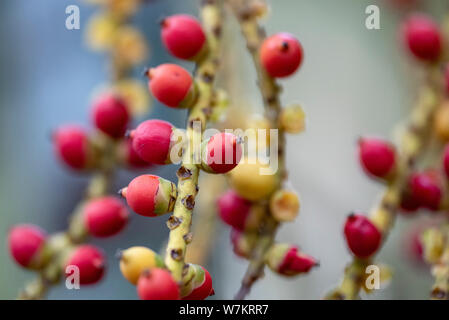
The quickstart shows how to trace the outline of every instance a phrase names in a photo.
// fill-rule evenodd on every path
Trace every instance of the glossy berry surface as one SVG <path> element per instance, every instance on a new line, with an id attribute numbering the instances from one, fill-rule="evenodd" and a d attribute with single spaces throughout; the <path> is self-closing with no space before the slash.
<path id="1" fill-rule="evenodd" d="M 205 149 L 205 156 L 206 158 L 205 163 L 206 171 L 213 173 L 223 174 L 229 172 L 237 166 L 242 156 L 242 150 L 241 146 L 237 141 L 237 137 L 230 133 L 219 133 L 212 136 L 207 143 Z"/>
<path id="2" fill-rule="evenodd" d="M 369 219 L 362 215 L 357 214 L 353 214 L 348 217 L 345 224 L 344 231 L 347 243 L 349 248 L 356 257 L 362 258 L 366 258 L 372 255 L 376 252 L 380 245 L 381 241 L 381 234 L 377 228 Z"/>
<path id="3" fill-rule="evenodd" d="M 204 272 L 204 278 L 203 282 L 194 288 L 190 294 L 182 298 L 184 300 L 203 300 L 210 296 L 213 292 L 212 279 L 209 272 L 203 267 L 201 265 L 201 268 Z"/>
<path id="4" fill-rule="evenodd" d="M 193 88 L 193 81 L 191 75 L 183 68 L 174 64 L 162 64 L 155 68 L 150 69 L 148 73 L 149 79 L 149 87 L 151 92 L 156 99 L 167 106 L 175 108 L 180 107 L 183 101 L 188 98 L 189 93 Z"/>
<path id="5" fill-rule="evenodd" d="M 53 138 L 54 150 L 60 160 L 73 169 L 81 170 L 87 167 L 88 163 L 89 141 L 86 132 L 80 127 L 72 125 L 68 125 L 57 129 L 54 133 Z"/>
<path id="6" fill-rule="evenodd" d="M 442 52 L 442 39 L 440 31 L 436 23 L 428 17 L 424 15 L 413 15 L 404 23 L 402 31 L 405 43 L 412 54 L 417 58 L 424 61 L 433 61 L 439 58 Z"/>
<path id="7" fill-rule="evenodd" d="M 74 266 L 78 267 L 79 271 L 79 279 L 80 283 L 85 285 L 89 284 L 93 284 L 99 281 L 103 276 L 105 269 L 105 258 L 102 251 L 96 247 L 91 245 L 82 245 L 78 247 L 71 253 L 66 265 L 67 266 Z M 67 274 L 68 277 L 71 274 Z"/>
<path id="8" fill-rule="evenodd" d="M 17 225 L 12 228 L 9 232 L 8 238 L 8 242 L 9 250 L 11 255 L 18 264 L 24 267 L 30 267 L 34 260 L 38 259 L 40 254 L 44 247 L 46 238 L 46 234 L 43 230 L 36 226 L 32 225 Z"/>
<path id="9" fill-rule="evenodd" d="M 206 41 L 205 35 L 200 23 L 193 16 L 182 14 L 175 15 L 165 18 L 162 22 L 161 38 L 165 46 L 171 54 L 180 59 L 191 59 L 198 55 L 204 46 Z"/>
<path id="10" fill-rule="evenodd" d="M 276 78 L 286 77 L 292 75 L 300 66 L 303 60 L 303 49 L 300 43 L 293 35 L 286 33 L 279 33 L 265 39 L 260 49 L 260 59 L 262 64 L 269 75 Z"/>
<path id="11" fill-rule="evenodd" d="M 220 217 L 222 221 L 236 229 L 241 231 L 245 229 L 245 223 L 247 219 L 250 212 L 251 207 L 251 203 L 247 200 L 241 197 L 233 190 L 230 190 L 225 193 L 217 200 L 218 210 Z"/>
<path id="12" fill-rule="evenodd" d="M 391 173 L 395 166 L 395 151 L 393 146 L 389 143 L 380 139 L 374 138 L 363 138 L 359 140 L 359 158 L 362 166 L 366 172 L 374 176 L 382 178 L 386 176 Z"/>
<path id="13" fill-rule="evenodd" d="M 129 214 L 125 205 L 117 198 L 111 196 L 94 199 L 88 202 L 84 209 L 84 214 L 85 224 L 90 234 L 99 237 L 106 237 L 114 235 L 121 231 L 127 223 Z"/>
<path id="14" fill-rule="evenodd" d="M 93 102 L 92 111 L 92 118 L 95 125 L 102 132 L 113 138 L 119 138 L 124 136 L 130 118 L 128 109 L 123 99 L 111 93 L 105 93 L 96 98 L 97 99 Z"/>
<path id="15" fill-rule="evenodd" d="M 137 291 L 138 295 L 141 300 L 180 300 L 180 294 L 178 286 L 171 275 L 167 270 L 159 268 L 154 268 L 154 269 L 143 272 L 138 281 L 137 286 Z"/>
<path id="16" fill-rule="evenodd" d="M 412 174 L 409 181 L 409 188 L 411 194 L 421 206 L 431 210 L 438 210 L 441 202 L 442 194 L 441 183 L 440 178 L 437 172 L 433 171 L 426 171 Z"/>

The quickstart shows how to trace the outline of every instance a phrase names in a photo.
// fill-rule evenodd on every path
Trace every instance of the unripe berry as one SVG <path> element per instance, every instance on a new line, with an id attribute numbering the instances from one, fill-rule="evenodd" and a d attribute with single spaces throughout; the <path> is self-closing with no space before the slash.
<path id="1" fill-rule="evenodd" d="M 92 111 L 92 118 L 95 125 L 102 132 L 113 138 L 119 138 L 124 135 L 129 121 L 129 112 L 123 99 L 112 93 L 103 93 L 93 102 Z"/>
<path id="2" fill-rule="evenodd" d="M 184 68 L 174 64 L 163 64 L 151 69 L 147 73 L 150 80 L 149 85 L 150 90 L 155 98 L 162 103 L 170 107 L 177 108 L 189 108 L 196 97 L 196 89 L 191 76 Z"/>
<path id="3" fill-rule="evenodd" d="M 125 139 L 120 142 L 119 148 L 117 150 L 117 155 L 121 163 L 129 168 L 133 168 L 137 169 L 142 168 L 147 168 L 151 166 L 151 164 L 141 158 L 135 150 L 131 139 Z"/>
<path id="4" fill-rule="evenodd" d="M 376 252 L 380 245 L 382 236 L 380 232 L 377 228 L 369 219 L 362 215 L 356 214 L 351 214 L 347 219 L 345 224 L 344 231 L 347 243 L 349 248 L 356 257 L 361 258 L 366 258 L 372 255 Z"/>
<path id="5" fill-rule="evenodd" d="M 115 197 L 107 196 L 108 197 L 97 198 L 89 201 L 84 208 L 84 221 L 88 232 L 94 236 L 101 237 L 106 237 L 114 235 L 123 229 L 128 220 L 129 212 L 123 203 Z"/>
<path id="6" fill-rule="evenodd" d="M 374 138 L 361 138 L 359 141 L 359 158 L 363 168 L 368 173 L 374 176 L 381 178 L 385 178 L 394 171 L 395 165 L 395 150 L 393 146 L 389 143 L 380 139 Z"/>
<path id="7" fill-rule="evenodd" d="M 171 54 L 180 59 L 194 59 L 199 56 L 206 43 L 206 37 L 200 24 L 197 19 L 189 15 L 179 14 L 165 18 L 160 25 L 162 26 L 161 35 L 162 40 L 165 46 Z"/>
<path id="8" fill-rule="evenodd" d="M 152 175 L 142 175 L 135 178 L 129 183 L 128 187 L 121 190 L 120 192 L 123 197 L 125 197 L 128 204 L 135 212 L 143 216 L 152 217 L 164 214 L 172 211 L 174 206 L 177 195 L 176 186 L 171 182 L 160 177 Z"/>
<path id="9" fill-rule="evenodd" d="M 120 252 L 120 269 L 123 276 L 132 284 L 136 285 L 141 274 L 146 270 L 150 270 L 154 268 L 163 267 L 164 264 L 162 258 L 152 250 L 148 248 L 139 246 L 135 246 Z"/>
<path id="10" fill-rule="evenodd" d="M 170 163 L 170 148 L 173 130 L 174 128 L 169 122 L 155 119 L 142 122 L 136 129 L 131 132 L 130 136 L 132 140 L 132 144 L 134 149 L 140 158 L 149 163 L 158 164 L 165 164 Z"/>
<path id="11" fill-rule="evenodd" d="M 87 168 L 89 165 L 89 155 L 91 147 L 87 134 L 83 129 L 77 126 L 68 125 L 60 128 L 55 131 L 53 137 L 54 150 L 60 159 L 67 165 L 73 169 L 77 169 L 78 170 Z"/>
<path id="12" fill-rule="evenodd" d="M 33 225 L 16 225 L 9 231 L 8 242 L 10 254 L 17 263 L 23 267 L 33 269 L 41 269 L 48 259 L 45 253 L 46 233 L 38 227 Z"/>
<path id="13" fill-rule="evenodd" d="M 269 196 L 274 192 L 278 185 L 278 178 L 276 174 L 270 171 L 269 165 L 263 164 L 256 159 L 244 158 L 235 169 L 230 172 L 230 183 L 233 189 L 242 197 L 249 200 L 254 201 L 260 200 Z"/>
<path id="14" fill-rule="evenodd" d="M 188 295 L 181 294 L 183 295 L 183 300 L 203 300 L 213 294 L 212 279 L 208 271 L 204 267 L 197 265 L 189 264 L 189 268 L 192 268 L 194 271 L 192 275 L 191 274 L 192 278 L 189 282 Z"/>
<path id="15" fill-rule="evenodd" d="M 221 196 L 217 201 L 218 210 L 220 217 L 222 221 L 236 229 L 241 231 L 245 229 L 245 224 L 251 209 L 251 203 L 247 200 L 241 197 L 233 190 L 229 190 Z"/>
<path id="16" fill-rule="evenodd" d="M 202 144 L 202 155 L 203 153 L 202 169 L 210 173 L 224 174 L 230 171 L 236 167 L 241 159 L 242 155 L 242 148 L 236 136 L 230 133 L 218 133 L 214 135 L 207 141 Z"/>
<path id="17" fill-rule="evenodd" d="M 180 294 L 178 286 L 171 275 L 167 270 L 159 268 L 155 268 L 153 269 L 144 271 L 139 278 L 137 285 L 137 291 L 138 295 L 141 300 L 180 300 Z"/>
<path id="18" fill-rule="evenodd" d="M 447 101 L 440 106 L 439 106 L 435 112 L 435 114 L 433 120 L 433 127 L 434 131 L 438 138 L 444 142 L 445 142 L 449 141 L 449 101 L 448 103 Z"/>
<path id="19" fill-rule="evenodd" d="M 288 33 L 279 33 L 265 39 L 260 49 L 260 60 L 265 69 L 270 76 L 279 78 L 288 76 L 294 73 L 300 66 L 303 60 L 303 48 L 299 41 L 292 35 Z"/>
<path id="20" fill-rule="evenodd" d="M 279 118 L 279 125 L 285 132 L 293 134 L 299 133 L 305 130 L 305 120 L 306 116 L 304 111 L 300 105 L 291 105 L 282 109 Z"/>
<path id="21" fill-rule="evenodd" d="M 273 196 L 270 199 L 270 213 L 274 219 L 280 222 L 286 222 L 293 221 L 299 213 L 300 205 L 299 198 L 296 192 L 289 190 L 282 189 L 275 192 Z"/>
<path id="22" fill-rule="evenodd" d="M 440 57 L 442 50 L 442 40 L 440 30 L 434 21 L 425 15 L 413 15 L 404 23 L 402 32 L 406 44 L 412 54 L 418 59 L 426 61 L 435 61 Z"/>
<path id="23" fill-rule="evenodd" d="M 231 243 L 233 247 L 233 252 L 238 256 L 244 258 L 249 258 L 254 247 L 255 247 L 257 240 L 257 234 L 252 232 L 242 232 L 238 230 L 233 228 L 231 231 L 230 236 Z"/>
<path id="24" fill-rule="evenodd" d="M 446 176 L 446 179 L 449 179 L 449 144 L 445 147 L 443 155 L 443 164 L 444 172 Z"/>
<path id="25" fill-rule="evenodd" d="M 74 249 L 69 255 L 67 261 L 66 266 L 76 266 L 79 270 L 80 284 L 86 285 L 89 284 L 93 284 L 99 281 L 103 276 L 105 269 L 105 258 L 102 251 L 98 248 L 94 246 L 90 245 L 82 245 Z M 68 277 L 71 274 L 67 274 Z"/>
<path id="26" fill-rule="evenodd" d="M 294 276 L 300 274 L 309 272 L 311 268 L 320 265 L 314 258 L 299 251 L 298 247 L 288 244 L 275 244 L 270 247 L 267 253 L 265 258 L 268 266 L 272 271 L 285 276 Z"/>
<path id="27" fill-rule="evenodd" d="M 442 186 L 441 179 L 436 171 L 426 171 L 412 174 L 409 181 L 409 186 L 410 192 L 412 196 L 421 206 L 431 210 L 437 210 L 439 209 L 442 197 Z"/>

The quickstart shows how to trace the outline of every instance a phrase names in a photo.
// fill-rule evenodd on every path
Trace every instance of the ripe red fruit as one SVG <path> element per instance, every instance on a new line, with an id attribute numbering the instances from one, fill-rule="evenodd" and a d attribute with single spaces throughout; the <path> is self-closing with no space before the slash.
<path id="1" fill-rule="evenodd" d="M 149 85 L 150 90 L 155 98 L 162 103 L 170 107 L 177 108 L 182 108 L 189 107 L 192 100 L 195 95 L 195 89 L 191 75 L 183 68 L 174 64 L 163 64 L 151 69 L 147 73 L 150 80 Z"/>
<path id="2" fill-rule="evenodd" d="M 174 127 L 169 122 L 155 119 L 142 122 L 136 129 L 131 132 L 132 146 L 140 158 L 149 163 L 158 164 L 165 164 L 170 163 L 170 147 L 172 134 Z"/>
<path id="3" fill-rule="evenodd" d="M 152 217 L 164 214 L 172 211 L 174 206 L 177 194 L 176 187 L 173 183 L 157 176 L 151 175 L 142 175 L 133 179 L 128 186 L 120 191 L 121 195 L 126 198 L 128 205 L 137 213 L 144 216 Z"/>
<path id="4" fill-rule="evenodd" d="M 46 233 L 38 227 L 33 225 L 16 225 L 9 232 L 8 239 L 9 251 L 14 260 L 21 266 L 29 268 L 40 268 L 44 262 L 43 255 L 46 239 Z"/>
<path id="5" fill-rule="evenodd" d="M 237 166 L 242 156 L 242 148 L 235 135 L 230 133 L 217 133 L 210 138 L 207 142 L 203 143 L 203 154 L 202 169 L 211 173 L 217 173 L 221 174 L 229 172 Z"/>
<path id="6" fill-rule="evenodd" d="M 127 209 L 121 201 L 114 197 L 109 196 L 92 200 L 87 203 L 84 209 L 84 219 L 86 227 L 90 234 L 99 237 L 106 237 L 114 235 L 123 229 L 127 222 L 129 214 Z"/>
<path id="7" fill-rule="evenodd" d="M 433 171 L 426 171 L 412 174 L 409 181 L 409 186 L 410 192 L 413 198 L 423 207 L 427 208 L 431 210 L 437 210 L 439 209 L 442 197 L 442 192 L 441 181 L 439 176 L 437 172 Z"/>
<path id="8" fill-rule="evenodd" d="M 420 15 L 413 15 L 404 23 L 402 31 L 405 42 L 411 53 L 418 59 L 426 61 L 434 61 L 440 57 L 442 50 L 442 39 L 440 31 L 436 23 L 430 18 L 424 15 L 418 14 Z"/>
<path id="9" fill-rule="evenodd" d="M 164 44 L 171 54 L 181 59 L 192 59 L 200 53 L 206 41 L 206 38 L 200 23 L 193 16 L 182 14 L 167 17 L 162 22 L 161 38 Z"/>
<path id="10" fill-rule="evenodd" d="M 94 246 L 90 245 L 81 245 L 75 249 L 70 255 L 66 263 L 66 267 L 70 266 L 74 266 L 78 267 L 79 271 L 79 278 L 80 284 L 86 285 L 89 284 L 93 284 L 99 281 L 102 277 L 104 273 L 105 269 L 105 258 L 101 250 Z M 66 273 L 66 276 L 69 276 L 73 274 Z"/>
<path id="11" fill-rule="evenodd" d="M 200 266 L 204 273 L 203 277 L 203 281 L 194 288 L 190 294 L 182 298 L 182 300 L 203 300 L 213 294 L 212 279 L 209 273 L 204 267 Z"/>
<path id="12" fill-rule="evenodd" d="M 68 125 L 58 129 L 54 132 L 53 139 L 54 149 L 59 158 L 67 165 L 73 169 L 85 169 L 88 165 L 89 151 L 90 145 L 88 137 L 85 131 L 80 127 L 72 125 Z"/>
<path id="13" fill-rule="evenodd" d="M 377 228 L 369 219 L 362 215 L 356 214 L 351 214 L 347 219 L 344 228 L 344 232 L 348 246 L 354 255 L 360 258 L 366 258 L 370 256 L 376 252 L 380 245 L 381 241 L 381 233 Z"/>
<path id="14" fill-rule="evenodd" d="M 111 93 L 105 93 L 97 97 L 92 106 L 92 118 L 95 125 L 98 129 L 113 138 L 119 138 L 124 135 L 129 121 L 129 114 L 128 109 L 123 99 Z"/>
<path id="15" fill-rule="evenodd" d="M 180 300 L 180 294 L 178 286 L 171 275 L 167 270 L 159 268 L 155 268 L 150 270 L 143 272 L 138 281 L 137 286 L 137 291 L 138 295 L 141 300 Z"/>
<path id="16" fill-rule="evenodd" d="M 372 175 L 377 177 L 384 178 L 394 170 L 395 164 L 395 150 L 393 146 L 389 143 L 380 139 L 374 138 L 361 138 L 359 141 L 359 158 L 363 168 L 368 173 Z"/>
<path id="17" fill-rule="evenodd" d="M 443 166 L 445 174 L 447 179 L 449 179 L 449 144 L 445 147 L 443 155 Z"/>
<path id="18" fill-rule="evenodd" d="M 419 209 L 420 205 L 420 204 L 415 197 L 411 194 L 409 190 L 408 190 L 402 194 L 401 199 L 400 207 L 401 209 L 401 213 L 408 216 L 413 214 L 414 213 Z"/>
<path id="19" fill-rule="evenodd" d="M 279 33 L 265 39 L 260 49 L 260 60 L 265 69 L 270 76 L 279 78 L 282 77 L 286 77 L 294 73 L 300 66 L 303 60 L 303 49 L 301 43 L 292 35 L 288 33 Z"/>
<path id="20" fill-rule="evenodd" d="M 245 229 L 245 223 L 248 216 L 250 212 L 251 207 L 251 203 L 247 200 L 241 197 L 233 190 L 229 190 L 218 198 L 217 204 L 220 217 L 222 221 L 236 229 L 242 231 Z"/>
<path id="21" fill-rule="evenodd" d="M 318 262 L 312 257 L 303 253 L 300 253 L 298 247 L 292 246 L 287 250 L 277 270 L 280 274 L 285 275 L 296 275 L 300 273 L 305 273 L 309 272 L 311 268 L 318 265 Z"/>

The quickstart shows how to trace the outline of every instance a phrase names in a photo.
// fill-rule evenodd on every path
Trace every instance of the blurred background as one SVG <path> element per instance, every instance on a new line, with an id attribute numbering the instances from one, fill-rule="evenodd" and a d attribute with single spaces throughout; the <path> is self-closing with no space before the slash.
<path id="1" fill-rule="evenodd" d="M 291 183 L 299 191 L 302 205 L 300 216 L 294 223 L 285 224 L 278 233 L 278 241 L 295 243 L 320 260 L 322 266 L 303 277 L 284 279 L 266 270 L 266 276 L 254 286 L 249 299 L 318 299 L 340 280 L 345 265 L 350 259 L 342 234 L 342 224 L 350 211 L 369 211 L 383 187 L 367 178 L 359 167 L 355 152 L 356 140 L 360 135 L 371 134 L 390 138 L 396 123 L 406 115 L 414 100 L 420 77 L 398 42 L 397 29 L 406 11 L 388 5 L 389 1 L 357 0 L 288 0 L 272 1 L 270 14 L 265 21 L 268 33 L 287 31 L 296 35 L 305 47 L 305 61 L 298 75 L 281 81 L 284 88 L 282 102 L 301 102 L 308 116 L 306 133 L 288 137 L 288 165 Z M 9 1 L 0 2 L 0 173 L 0 299 L 14 299 L 21 286 L 35 275 L 16 266 L 8 255 L 6 237 L 9 227 L 15 223 L 27 222 L 39 225 L 50 233 L 66 228 L 69 215 L 82 195 L 89 177 L 70 172 L 55 159 L 49 137 L 51 130 L 64 123 L 77 123 L 89 128 L 89 104 L 93 89 L 104 82 L 108 75 L 104 56 L 87 50 L 83 34 L 86 23 L 96 8 L 76 0 Z M 149 219 L 134 214 L 125 231 L 110 239 L 91 241 L 105 250 L 108 257 L 108 272 L 100 284 L 78 290 L 68 290 L 62 285 L 50 290 L 49 299 L 137 299 L 136 289 L 121 276 L 114 254 L 118 248 L 142 245 L 158 250 L 163 245 L 167 235 L 166 216 Z M 407 236 L 411 227 L 423 221 L 420 217 L 412 219 L 401 218 L 377 259 L 393 267 L 394 279 L 387 288 L 370 296 L 377 299 L 426 299 L 432 283 L 428 268 L 416 264 L 410 258 Z M 228 228 L 218 222 L 218 233 L 206 265 L 212 275 L 216 294 L 212 299 L 231 299 L 237 290 L 247 265 L 246 261 L 234 256 L 230 245 Z M 197 14 L 198 1 L 184 0 L 153 0 L 143 5 L 133 21 L 144 33 L 151 49 L 148 67 L 174 60 L 161 45 L 158 22 L 161 17 L 176 13 Z M 259 107 L 261 103 L 255 82 L 253 67 L 235 24 L 227 28 L 227 50 L 234 64 L 226 74 L 233 102 Z M 184 127 L 185 114 L 155 103 L 149 116 L 165 119 Z M 365 25 L 365 8 L 372 3 L 380 7 L 381 30 L 366 30 Z M 73 3 L 80 6 L 81 30 L 65 29 L 65 8 Z M 423 9 L 440 19 L 446 8 L 445 0 L 426 0 Z M 125 185 L 139 172 L 121 171 L 115 182 L 114 191 Z M 152 172 L 175 181 L 176 166 L 166 166 Z M 182 63 L 190 71 L 193 64 Z M 201 210 L 215 210 L 212 206 Z M 141 69 L 135 71 L 138 78 Z"/>

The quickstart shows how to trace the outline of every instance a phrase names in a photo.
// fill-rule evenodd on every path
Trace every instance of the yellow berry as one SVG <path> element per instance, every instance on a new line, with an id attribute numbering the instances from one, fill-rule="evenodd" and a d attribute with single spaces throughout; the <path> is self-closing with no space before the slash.
<path id="1" fill-rule="evenodd" d="M 88 24 L 86 34 L 86 40 L 87 44 L 92 50 L 96 50 L 100 51 L 110 48 L 114 41 L 118 26 L 116 22 L 111 15 L 105 14 L 100 14 L 91 18 Z"/>
<path id="2" fill-rule="evenodd" d="M 148 49 L 145 40 L 143 36 L 138 30 L 130 26 L 120 27 L 117 33 L 114 45 L 114 48 L 117 59 L 119 59 L 121 63 L 132 65 L 138 64 L 142 62 L 146 59 L 148 54 Z"/>
<path id="3" fill-rule="evenodd" d="M 276 221 L 282 222 L 293 221 L 299 213 L 300 205 L 299 198 L 296 192 L 289 190 L 279 190 L 271 197 L 270 202 L 270 210 L 271 214 Z"/>
<path id="4" fill-rule="evenodd" d="M 288 133 L 293 133 L 291 134 L 302 132 L 305 128 L 305 114 L 301 106 L 297 105 L 292 105 L 286 107 L 282 109 L 279 119 L 279 123 L 280 127 Z"/>
<path id="5" fill-rule="evenodd" d="M 136 285 L 140 275 L 145 270 L 163 266 L 163 262 L 161 258 L 155 252 L 148 248 L 139 246 L 135 246 L 127 249 L 121 252 L 120 259 L 120 269 L 124 277 L 132 284 Z"/>

